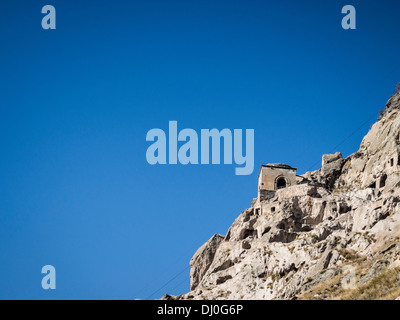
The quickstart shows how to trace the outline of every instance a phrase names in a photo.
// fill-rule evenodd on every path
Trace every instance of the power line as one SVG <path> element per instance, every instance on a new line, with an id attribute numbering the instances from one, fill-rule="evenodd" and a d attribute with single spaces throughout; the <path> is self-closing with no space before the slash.
<path id="1" fill-rule="evenodd" d="M 372 119 L 379 113 L 379 112 L 380 111 L 376 112 L 367 120 L 354 131 L 348 136 L 333 148 L 332 149 L 332 150 L 328 152 L 331 153 L 335 151 L 340 146 L 344 143 L 351 137 L 367 124 Z M 308 169 L 305 171 L 311 171 L 311 169 L 317 165 L 320 161 L 321 160 L 318 160 Z"/>
<path id="2" fill-rule="evenodd" d="M 188 266 L 186 267 L 175 276 L 171 279 L 165 283 L 165 284 L 155 291 L 144 300 L 148 300 L 155 294 L 165 287 L 170 283 L 177 278 L 187 270 L 190 266 Z"/>
<path id="3" fill-rule="evenodd" d="M 186 277 L 185 280 L 184 278 L 181 282 L 171 289 L 169 290 L 171 291 L 175 290 L 177 288 L 187 281 Z"/>
<path id="4" fill-rule="evenodd" d="M 147 300 L 166 286 L 177 278 L 191 266 L 188 266 L 179 273 L 168 281 L 162 286 L 151 294 L 145 299 Z M 187 280 L 185 279 L 177 285 L 171 290 L 173 290 Z M 144 290 L 147 286 L 144 286 L 140 291 L 140 292 Z M 176 260 L 176 261 L 180 260 L 183 256 L 183 254 L 181 257 Z M 201 245 L 197 245 L 197 248 L 201 247 L 199 246 Z M 186 251 L 189 252 L 187 251 L 192 250 L 190 249 Z M 204 242 L 203 243 L 204 245 Z"/>
<path id="5" fill-rule="evenodd" d="M 172 262 L 168 264 L 168 265 L 164 270 L 163 274 L 166 278 L 166 268 L 169 272 L 171 268 L 171 267 L 176 265 L 178 261 L 182 260 L 190 251 L 195 252 L 196 252 L 199 247 L 206 242 L 202 241 L 201 244 L 199 241 L 197 244 L 190 247 L 185 251 L 176 259 Z M 152 277 L 150 281 L 140 289 L 135 292 L 137 293 L 133 294 L 134 297 L 138 297 L 144 290 L 149 288 L 149 284 L 151 286 L 154 284 L 155 280 L 161 280 L 160 277 L 160 273 L 156 278 Z"/>
<path id="6" fill-rule="evenodd" d="M 182 253 L 179 257 L 169 264 L 168 265 L 165 269 L 164 267 L 164 271 L 172 271 L 170 270 L 172 266 L 176 266 L 177 262 L 178 262 L 187 255 L 190 251 L 194 251 L 196 247 L 192 246 Z M 160 274 L 158 274 L 158 276 L 156 278 L 152 277 L 150 281 L 134 293 L 133 296 L 137 297 L 146 289 L 150 286 L 154 284 L 155 280 L 161 280 L 160 278 Z M 163 275 L 166 276 L 166 272 L 164 272 Z M 199 247 L 198 245 L 197 248 Z"/>

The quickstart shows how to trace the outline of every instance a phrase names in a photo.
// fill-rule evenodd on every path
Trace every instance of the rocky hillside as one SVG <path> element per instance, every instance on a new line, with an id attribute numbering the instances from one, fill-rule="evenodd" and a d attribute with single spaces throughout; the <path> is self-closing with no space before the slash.
<path id="1" fill-rule="evenodd" d="M 224 236 L 215 235 L 196 252 L 191 261 L 191 292 L 176 297 L 165 295 L 164 299 L 378 299 L 396 299 L 400 294 L 400 93 L 396 93 L 388 102 L 379 119 L 364 138 L 358 151 L 344 160 L 340 153 L 322 156 L 322 169 L 304 174 L 302 183 L 277 191 L 270 199 L 261 201 L 264 209 L 260 214 L 253 208 L 259 199 L 253 201 L 251 207 L 240 214 Z"/>

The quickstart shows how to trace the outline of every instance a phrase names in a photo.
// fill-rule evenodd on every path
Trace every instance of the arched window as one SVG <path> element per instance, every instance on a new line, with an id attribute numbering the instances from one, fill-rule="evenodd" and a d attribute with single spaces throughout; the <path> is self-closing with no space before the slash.
<path id="1" fill-rule="evenodd" d="M 279 177 L 276 184 L 276 188 L 279 189 L 286 188 L 286 179 L 284 177 L 280 177 L 280 179 Z"/>

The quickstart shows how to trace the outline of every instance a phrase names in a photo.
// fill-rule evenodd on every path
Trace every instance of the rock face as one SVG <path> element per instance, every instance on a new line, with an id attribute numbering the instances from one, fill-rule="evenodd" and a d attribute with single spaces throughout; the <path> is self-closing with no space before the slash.
<path id="1" fill-rule="evenodd" d="M 251 207 L 240 214 L 229 229 L 226 236 L 215 235 L 198 250 L 191 261 L 191 291 L 173 299 L 294 299 L 307 298 L 324 299 L 351 296 L 358 286 L 367 286 L 372 281 L 377 281 L 385 276 L 400 280 L 400 92 L 390 98 L 383 113 L 364 138 L 358 151 L 344 160 L 340 153 L 322 156 L 322 169 L 302 175 L 305 183 L 278 190 L 261 201 L 274 208 L 273 212 L 259 213 Z M 381 295 L 395 299 L 400 293 L 389 288 Z M 396 280 L 392 280 L 395 287 L 400 288 Z M 345 282 L 351 283 L 350 288 Z"/>
<path id="2" fill-rule="evenodd" d="M 340 176 L 342 167 L 344 163 L 344 161 L 341 153 L 338 152 L 332 155 L 330 154 L 323 155 L 322 160 L 322 164 L 321 175 L 323 179 L 322 183 L 328 187 L 329 188 L 333 188 L 334 184 L 338 178 Z"/>
<path id="3" fill-rule="evenodd" d="M 216 251 L 220 244 L 224 239 L 222 235 L 215 234 L 213 237 L 200 247 L 192 258 L 190 262 L 191 269 L 190 273 L 191 285 L 191 290 L 195 289 L 209 268 L 214 258 Z"/>

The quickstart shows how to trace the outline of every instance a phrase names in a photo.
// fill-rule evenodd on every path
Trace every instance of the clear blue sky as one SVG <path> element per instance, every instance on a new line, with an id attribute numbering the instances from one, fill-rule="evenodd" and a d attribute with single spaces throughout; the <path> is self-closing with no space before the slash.
<path id="1" fill-rule="evenodd" d="M 258 167 L 263 163 L 282 162 L 297 167 L 299 173 L 303 173 L 385 104 L 400 78 L 399 1 L 344 1 L 339 0 L 233 1 L 209 0 L 171 1 L 37 1 L 1 0 L 0 8 L 0 299 L 114 299 L 157 298 L 166 292 L 176 294 L 187 292 L 189 288 L 189 260 L 199 246 L 216 233 L 224 234 L 237 216 L 250 205 L 251 199 L 256 196 Z M 151 166 L 146 161 L 146 132 L 153 128 L 168 129 L 168 120 L 177 120 L 179 128 L 255 129 L 255 170 L 251 176 L 234 175 L 235 165 Z M 357 30 L 346 31 L 341 28 L 341 7 L 351 3 L 357 8 Z M 57 271 L 57 290 L 45 291 L 41 288 L 41 266 L 54 265 Z M 54 5 L 57 11 L 57 30 L 41 29 L 41 7 L 47 4 Z M 336 150 L 346 156 L 355 153 L 372 120 Z M 183 270 L 183 272 L 159 291 L 152 294 Z"/>

